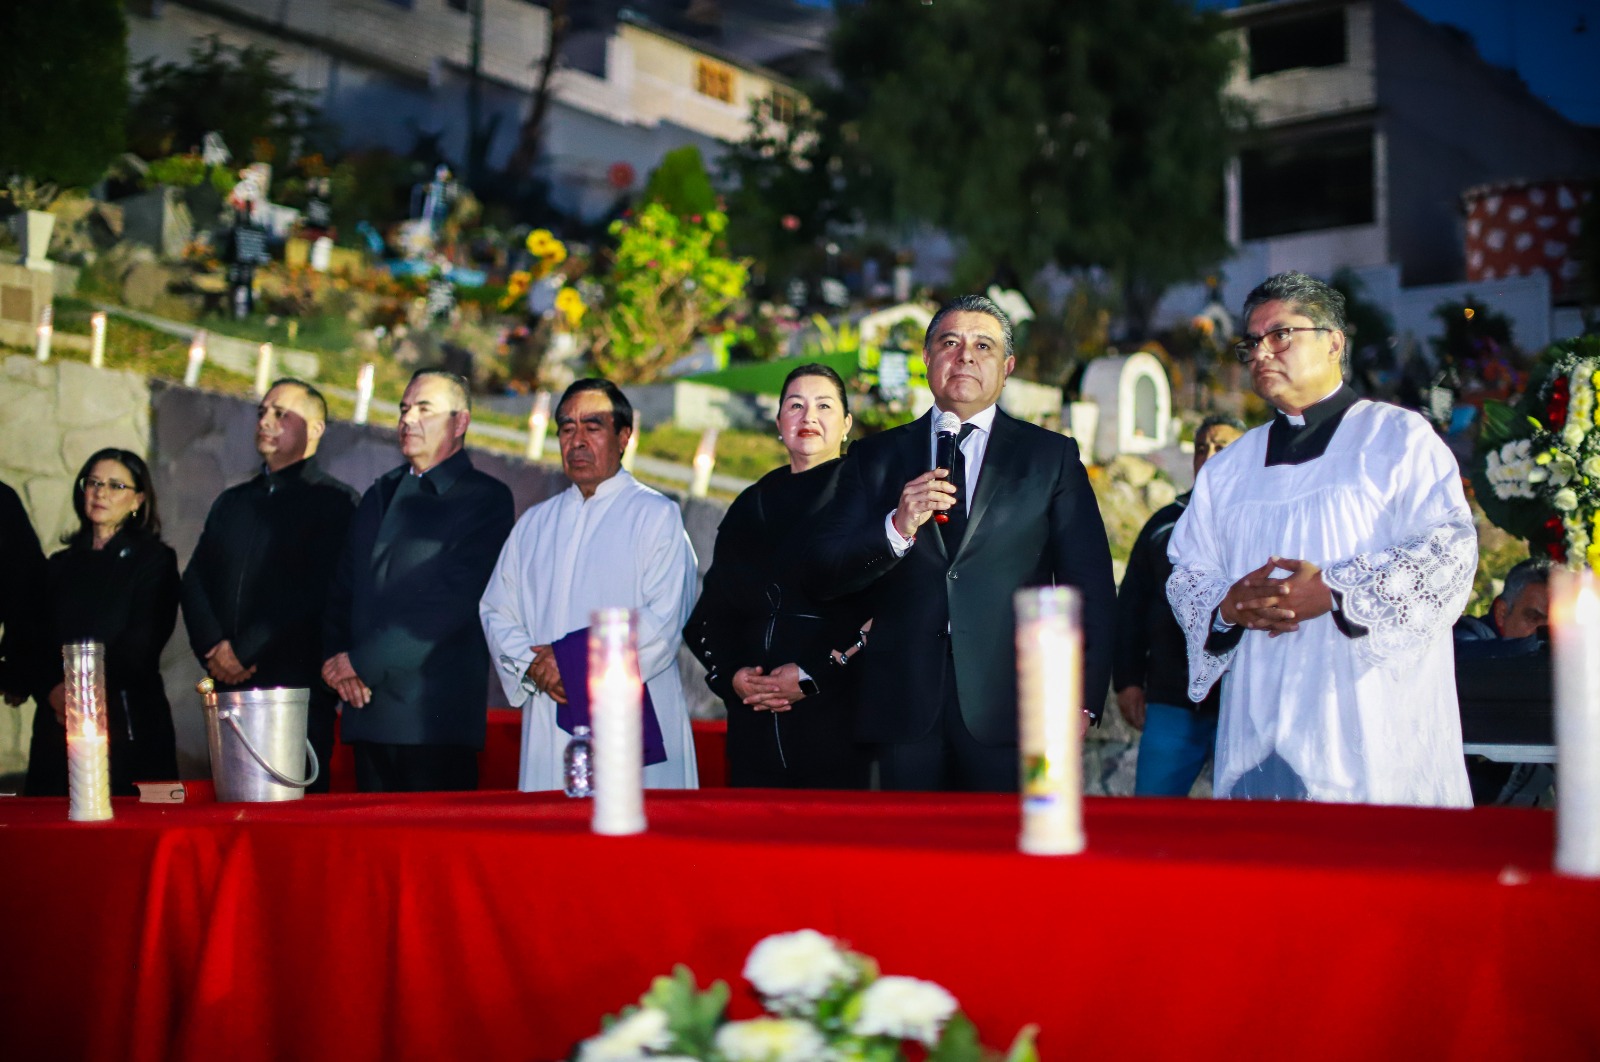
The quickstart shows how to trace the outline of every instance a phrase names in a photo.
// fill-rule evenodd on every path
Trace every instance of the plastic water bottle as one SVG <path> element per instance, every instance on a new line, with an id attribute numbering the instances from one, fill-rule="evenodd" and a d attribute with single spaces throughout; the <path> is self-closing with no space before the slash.
<path id="1" fill-rule="evenodd" d="M 593 750 L 590 727 L 580 725 L 576 727 L 564 750 L 563 762 L 564 770 L 564 791 L 568 797 L 593 797 Z"/>

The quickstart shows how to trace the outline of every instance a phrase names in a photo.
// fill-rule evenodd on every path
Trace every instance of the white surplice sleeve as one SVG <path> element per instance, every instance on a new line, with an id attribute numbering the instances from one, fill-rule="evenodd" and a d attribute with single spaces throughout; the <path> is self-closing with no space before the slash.
<path id="1" fill-rule="evenodd" d="M 1213 612 L 1220 605 L 1233 581 L 1226 573 L 1208 482 L 1203 468 L 1189 505 L 1175 527 L 1169 542 L 1168 555 L 1174 566 L 1166 585 L 1167 598 L 1186 638 L 1189 667 L 1188 696 L 1199 703 L 1230 665 L 1238 642 L 1217 656 L 1204 648 L 1212 630 Z"/>
<path id="2" fill-rule="evenodd" d="M 531 696 L 521 685 L 521 680 L 533 658 L 531 646 L 537 644 L 522 615 L 524 559 L 523 544 L 526 516 L 507 538 L 480 602 L 479 612 L 494 670 L 511 706 L 519 707 Z"/>
<path id="3" fill-rule="evenodd" d="M 1469 597 L 1477 566 L 1477 536 L 1453 454 L 1421 418 L 1407 418 L 1408 430 L 1394 458 L 1394 468 L 1404 471 L 1408 481 L 1391 495 L 1397 529 L 1393 544 L 1328 564 L 1323 571 L 1324 584 L 1341 595 L 1341 607 L 1348 620 L 1367 629 L 1367 635 L 1354 640 L 1358 658 L 1371 666 L 1396 667 L 1416 658 L 1459 618 Z"/>
<path id="4" fill-rule="evenodd" d="M 648 681 L 676 664 L 678 645 L 694 603 L 697 578 L 697 559 L 684 527 L 678 506 L 669 499 L 658 499 L 650 514 L 645 538 L 646 560 L 639 566 L 643 575 L 639 593 L 637 638 L 641 679 Z"/>

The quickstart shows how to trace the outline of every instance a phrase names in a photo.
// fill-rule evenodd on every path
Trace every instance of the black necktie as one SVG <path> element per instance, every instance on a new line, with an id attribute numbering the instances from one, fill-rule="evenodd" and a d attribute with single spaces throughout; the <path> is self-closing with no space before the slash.
<path id="1" fill-rule="evenodd" d="M 939 526 L 948 557 L 954 558 L 964 535 L 968 517 L 968 503 L 969 499 L 966 472 L 966 460 L 961 444 L 976 427 L 970 423 L 964 423 L 961 428 L 952 462 L 954 467 L 950 470 L 950 481 L 956 485 L 958 493 L 956 503 L 948 512 L 949 520 Z"/>

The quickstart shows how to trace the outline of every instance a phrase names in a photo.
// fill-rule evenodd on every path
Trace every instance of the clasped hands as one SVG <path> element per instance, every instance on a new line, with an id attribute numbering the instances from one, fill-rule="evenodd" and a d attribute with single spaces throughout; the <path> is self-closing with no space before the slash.
<path id="1" fill-rule="evenodd" d="M 732 686 L 744 704 L 757 711 L 790 711 L 793 703 L 807 696 L 800 690 L 800 667 L 794 663 L 788 663 L 775 668 L 769 673 L 759 666 L 741 668 L 732 676 Z"/>
<path id="2" fill-rule="evenodd" d="M 371 701 L 371 691 L 355 671 L 348 654 L 342 652 L 326 660 L 320 673 L 323 681 L 338 693 L 342 701 L 354 708 L 363 708 Z"/>
<path id="3" fill-rule="evenodd" d="M 1331 592 L 1322 579 L 1320 568 L 1309 561 L 1272 557 L 1266 564 L 1242 577 L 1230 587 L 1219 608 L 1220 617 L 1224 622 L 1255 630 L 1266 630 L 1270 637 L 1297 631 L 1300 623 L 1328 613 L 1332 608 Z M 1274 569 L 1281 569 L 1290 573 L 1287 577 L 1272 577 Z"/>
<path id="4" fill-rule="evenodd" d="M 525 674 L 539 692 L 549 696 L 559 704 L 567 704 L 567 699 L 552 645 L 539 645 L 531 647 L 534 657 Z"/>
<path id="5" fill-rule="evenodd" d="M 248 681 L 256 672 L 256 666 L 244 667 L 234 651 L 230 640 L 224 639 L 216 644 L 205 656 L 205 662 L 208 673 L 216 681 L 232 685 L 240 685 Z"/>

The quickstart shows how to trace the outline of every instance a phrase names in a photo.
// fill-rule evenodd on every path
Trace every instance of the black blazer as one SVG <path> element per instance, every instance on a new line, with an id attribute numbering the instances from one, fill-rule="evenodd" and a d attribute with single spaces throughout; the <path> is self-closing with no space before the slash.
<path id="1" fill-rule="evenodd" d="M 192 650 L 203 665 L 207 651 L 228 639 L 242 665 L 257 668 L 247 687 L 303 687 L 311 689 L 314 701 L 329 692 L 320 680 L 324 613 L 327 595 L 359 498 L 352 488 L 322 471 L 314 456 L 275 472 L 264 471 L 217 496 L 183 577 L 183 616 Z"/>
<path id="2" fill-rule="evenodd" d="M 341 728 L 345 741 L 416 745 L 451 745 L 481 748 L 485 739 L 489 658 L 477 607 L 514 520 L 511 491 L 497 479 L 474 469 L 464 449 L 436 466 L 395 500 L 410 467 L 406 464 L 382 476 L 362 497 L 329 594 L 323 649 L 327 658 L 346 651 L 358 675 L 373 691 L 366 708 L 343 710 Z"/>
<path id="3" fill-rule="evenodd" d="M 919 739 L 932 729 L 941 703 L 945 653 L 953 651 L 959 704 L 967 727 L 978 741 L 993 745 L 1014 744 L 1018 739 L 1013 593 L 1021 587 L 1056 584 L 1074 585 L 1081 592 L 1084 645 L 1083 705 L 1098 718 L 1108 689 L 1115 595 L 1108 544 L 1098 507 L 1073 440 L 997 412 L 959 553 L 949 558 L 937 525 L 929 520 L 903 558 L 894 557 L 883 526 L 905 483 L 930 468 L 931 411 L 912 423 L 854 443 L 843 464 L 836 498 L 814 540 L 810 561 L 822 595 L 835 596 L 868 589 L 873 626 L 867 647 L 850 665 L 859 669 L 858 737 L 868 741 L 897 742 Z"/>

